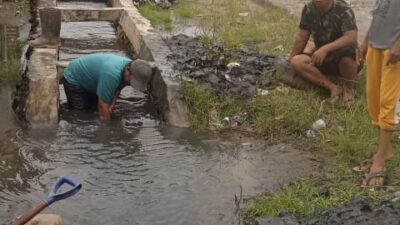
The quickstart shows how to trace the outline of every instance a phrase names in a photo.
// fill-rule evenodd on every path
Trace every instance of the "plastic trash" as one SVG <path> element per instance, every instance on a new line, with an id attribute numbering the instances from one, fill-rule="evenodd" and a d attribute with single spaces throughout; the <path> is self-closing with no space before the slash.
<path id="1" fill-rule="evenodd" d="M 306 136 L 309 138 L 314 138 L 318 135 L 316 135 L 316 130 L 314 129 L 308 129 L 306 132 Z"/>
<path id="2" fill-rule="evenodd" d="M 315 138 L 317 136 L 318 130 L 322 129 L 326 127 L 326 123 L 323 119 L 319 119 L 312 124 L 312 128 L 307 130 L 306 132 L 306 136 L 310 138 Z"/>
<path id="3" fill-rule="evenodd" d="M 318 119 L 320 120 L 315 121 L 312 126 L 313 129 L 315 130 L 319 130 L 326 127 L 326 122 L 322 119 Z"/>
<path id="4" fill-rule="evenodd" d="M 227 63 L 227 68 L 230 70 L 235 67 L 240 67 L 240 64 L 236 62 L 232 62 L 228 64 Z"/>

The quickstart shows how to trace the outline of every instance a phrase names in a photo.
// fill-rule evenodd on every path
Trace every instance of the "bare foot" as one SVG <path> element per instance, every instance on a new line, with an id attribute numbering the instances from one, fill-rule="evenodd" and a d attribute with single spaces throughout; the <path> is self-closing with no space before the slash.
<path id="1" fill-rule="evenodd" d="M 333 105 L 339 100 L 340 96 L 343 92 L 343 88 L 339 86 L 335 85 L 335 87 L 330 90 L 330 98 L 328 100 L 329 103 Z"/>
<path id="2" fill-rule="evenodd" d="M 352 170 L 358 172 L 369 173 L 373 164 L 374 159 L 378 157 L 378 158 L 380 157 L 375 155 L 371 158 L 373 159 L 367 159 L 363 161 L 357 166 L 352 168 Z M 390 153 L 388 153 L 384 156 L 385 162 L 393 159 L 393 154 L 390 150 Z"/>
<path id="3" fill-rule="evenodd" d="M 343 93 L 344 90 L 343 89 L 341 86 L 335 85 L 335 87 L 330 90 L 330 98 L 332 98 L 336 96 L 338 96 Z"/>
<path id="4" fill-rule="evenodd" d="M 342 105 L 345 107 L 349 107 L 353 105 L 354 103 L 354 93 L 353 89 L 348 88 L 344 88 L 343 91 Z"/>
<path id="5" fill-rule="evenodd" d="M 383 158 L 375 158 L 371 167 L 369 171 L 370 172 L 366 174 L 362 184 L 362 186 L 379 186 L 383 185 L 385 176 L 385 159 Z"/>

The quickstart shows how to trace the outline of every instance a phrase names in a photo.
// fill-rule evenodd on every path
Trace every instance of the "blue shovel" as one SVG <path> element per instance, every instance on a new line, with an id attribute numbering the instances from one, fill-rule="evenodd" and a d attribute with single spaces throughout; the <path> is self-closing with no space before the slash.
<path id="1" fill-rule="evenodd" d="M 52 189 L 46 198 L 43 203 L 38 204 L 38 205 L 19 217 L 9 225 L 23 225 L 48 206 L 57 201 L 68 198 L 68 197 L 72 196 L 80 190 L 82 186 L 79 182 L 74 179 L 74 178 L 66 176 L 61 176 L 58 180 L 54 185 Z M 69 190 L 61 193 L 57 193 L 64 184 L 70 185 L 73 188 Z"/>

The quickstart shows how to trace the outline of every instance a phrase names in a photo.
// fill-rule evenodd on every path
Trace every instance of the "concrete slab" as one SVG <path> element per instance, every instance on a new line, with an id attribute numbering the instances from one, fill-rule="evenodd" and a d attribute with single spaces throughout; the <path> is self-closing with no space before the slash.
<path id="1" fill-rule="evenodd" d="M 115 22 L 119 20 L 123 11 L 123 8 L 108 8 L 100 9 L 96 8 L 90 9 L 87 8 L 83 9 L 76 8 L 56 7 L 61 10 L 61 15 L 63 23 L 64 22 L 88 21 L 108 21 Z"/>
<path id="2" fill-rule="evenodd" d="M 56 65 L 57 55 L 57 49 L 49 49 L 37 48 L 33 50 L 28 63 L 28 74 L 27 74 L 29 85 L 29 92 L 26 101 L 26 118 L 33 127 L 37 127 L 58 124 L 59 88 Z"/>
<path id="3" fill-rule="evenodd" d="M 159 103 L 161 113 L 168 124 L 178 127 L 189 127 L 188 112 L 187 104 L 179 98 L 180 83 L 176 79 L 172 64 L 167 61 L 166 56 L 171 54 L 170 50 L 166 45 L 159 34 L 156 33 L 148 20 L 142 16 L 136 8 L 127 8 L 122 14 L 119 24 L 135 50 L 137 56 L 142 59 L 150 61 L 154 61 L 154 63 L 159 69 L 152 83 L 152 96 L 156 98 Z"/>
<path id="4" fill-rule="evenodd" d="M 122 7 L 127 8 L 134 7 L 133 1 L 131 0 L 110 0 L 109 2 L 112 7 Z"/>

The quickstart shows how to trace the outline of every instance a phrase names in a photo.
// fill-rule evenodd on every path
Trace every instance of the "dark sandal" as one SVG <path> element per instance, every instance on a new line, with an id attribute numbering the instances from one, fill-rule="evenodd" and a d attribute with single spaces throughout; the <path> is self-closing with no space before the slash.
<path id="1" fill-rule="evenodd" d="M 381 177 L 386 178 L 386 171 L 379 171 L 381 172 L 370 173 L 364 174 L 363 177 L 363 184 L 360 186 L 365 187 L 372 186 L 374 185 L 369 185 L 370 180 L 374 178 Z M 377 185 L 379 186 L 383 186 L 383 182 L 381 185 Z M 365 185 L 364 186 L 364 181 L 367 184 Z"/>
<path id="2" fill-rule="evenodd" d="M 371 159 L 367 159 L 363 161 L 357 166 L 352 168 L 353 171 L 357 172 L 361 172 L 368 173 L 373 163 L 373 160 Z"/>

